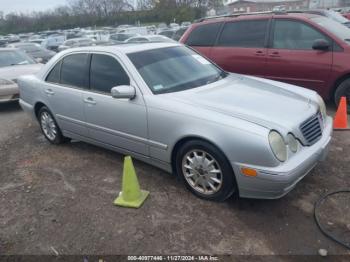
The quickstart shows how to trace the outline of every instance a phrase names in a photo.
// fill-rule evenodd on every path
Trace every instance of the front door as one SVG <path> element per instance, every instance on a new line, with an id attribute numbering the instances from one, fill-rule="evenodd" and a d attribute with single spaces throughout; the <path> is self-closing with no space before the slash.
<path id="1" fill-rule="evenodd" d="M 120 85 L 131 85 L 130 78 L 118 60 L 113 56 L 102 54 L 92 54 L 90 72 L 90 90 L 83 92 L 83 99 L 87 124 L 89 131 L 89 137 L 97 141 L 123 149 L 148 156 L 147 137 L 147 120 L 146 109 L 142 95 L 136 87 L 136 96 L 133 100 L 123 99 L 116 99 L 111 96 L 111 88 Z"/>
<path id="2" fill-rule="evenodd" d="M 315 40 L 322 39 L 328 40 L 331 46 L 332 41 L 322 33 L 309 25 L 299 21 L 287 19 L 276 19 L 274 23 L 274 27 L 272 43 L 272 47 L 269 49 L 267 63 L 268 73 L 266 77 L 274 80 L 281 81 L 312 89 L 322 94 L 326 89 L 327 84 L 332 66 L 332 50 L 326 51 L 314 50 L 312 47 Z"/>

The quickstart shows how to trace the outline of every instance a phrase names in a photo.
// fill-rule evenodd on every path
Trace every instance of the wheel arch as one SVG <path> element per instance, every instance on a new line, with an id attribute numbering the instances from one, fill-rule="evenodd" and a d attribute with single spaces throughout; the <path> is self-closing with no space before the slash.
<path id="1" fill-rule="evenodd" d="M 37 118 L 38 118 L 38 114 L 41 108 L 45 106 L 47 107 L 46 104 L 42 103 L 44 102 L 39 101 L 35 103 L 34 108 L 34 113 Z"/>
<path id="2" fill-rule="evenodd" d="M 189 136 L 185 136 L 179 139 L 174 145 L 171 152 L 171 165 L 173 173 L 176 174 L 176 156 L 178 152 L 182 145 L 189 141 L 195 140 L 199 140 L 210 144 L 219 150 L 223 155 L 226 159 L 230 165 L 233 173 L 234 173 L 234 171 L 229 160 L 228 159 L 226 155 L 220 147 L 215 143 L 209 139 L 201 136 L 195 135 L 187 135 Z"/>
<path id="3" fill-rule="evenodd" d="M 350 79 L 350 72 L 347 72 L 341 76 L 337 78 L 333 85 L 333 86 L 330 91 L 329 98 L 330 101 L 334 102 L 335 94 L 337 89 L 341 83 L 347 79 Z"/>

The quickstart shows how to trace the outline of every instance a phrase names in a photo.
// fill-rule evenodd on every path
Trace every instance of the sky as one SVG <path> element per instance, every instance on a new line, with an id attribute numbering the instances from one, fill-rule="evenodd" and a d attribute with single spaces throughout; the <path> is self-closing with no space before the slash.
<path id="1" fill-rule="evenodd" d="M 38 11 L 42 11 L 62 5 L 67 3 L 67 0 L 0 0 L 0 11 L 2 11 L 6 14 L 13 11 L 18 12 L 25 12 Z"/>

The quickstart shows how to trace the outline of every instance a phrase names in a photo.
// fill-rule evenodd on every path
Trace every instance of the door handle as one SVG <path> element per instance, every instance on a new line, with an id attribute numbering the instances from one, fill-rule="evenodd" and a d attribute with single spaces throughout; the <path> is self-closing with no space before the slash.
<path id="1" fill-rule="evenodd" d="M 256 51 L 255 55 L 258 56 L 265 56 L 264 52 L 260 50 L 259 50 L 257 51 Z"/>
<path id="2" fill-rule="evenodd" d="M 54 93 L 52 89 L 46 89 L 45 92 L 47 95 L 54 95 L 55 93 L 55 91 Z"/>
<path id="3" fill-rule="evenodd" d="M 273 57 L 280 57 L 280 56 L 279 52 L 275 51 L 276 52 L 273 52 L 268 56 Z"/>
<path id="4" fill-rule="evenodd" d="M 89 97 L 83 100 L 84 102 L 85 103 L 93 105 L 96 105 L 96 101 L 91 97 Z"/>

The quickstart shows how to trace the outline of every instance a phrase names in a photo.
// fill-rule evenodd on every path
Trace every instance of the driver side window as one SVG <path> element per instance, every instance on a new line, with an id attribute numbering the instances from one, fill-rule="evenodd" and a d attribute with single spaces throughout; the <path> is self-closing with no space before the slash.
<path id="1" fill-rule="evenodd" d="M 273 41 L 273 48 L 279 49 L 302 50 L 311 50 L 315 40 L 322 39 L 329 41 L 328 37 L 327 37 L 315 29 L 301 22 L 288 20 L 275 20 L 274 32 Z"/>
<path id="2" fill-rule="evenodd" d="M 90 89 L 96 91 L 106 93 L 110 93 L 111 89 L 116 86 L 125 85 L 130 85 L 130 80 L 127 74 L 123 68 L 117 60 L 111 56 L 99 54 L 93 54 L 91 59 L 90 78 Z"/>

